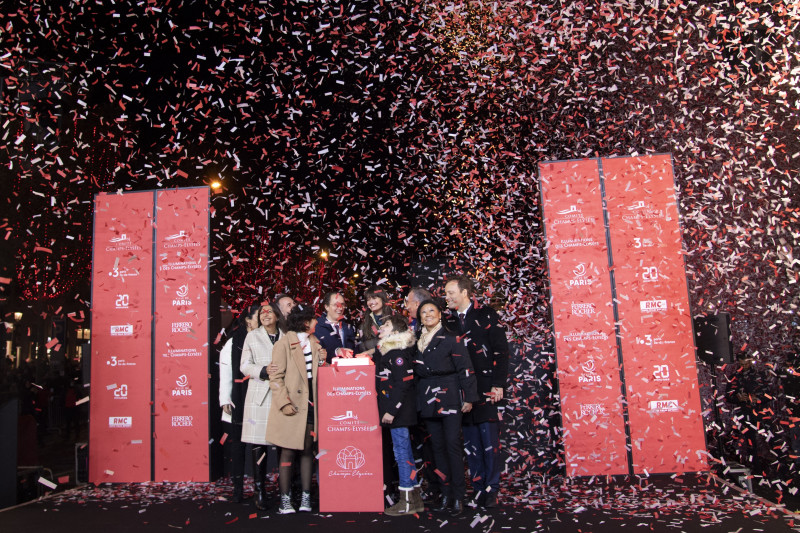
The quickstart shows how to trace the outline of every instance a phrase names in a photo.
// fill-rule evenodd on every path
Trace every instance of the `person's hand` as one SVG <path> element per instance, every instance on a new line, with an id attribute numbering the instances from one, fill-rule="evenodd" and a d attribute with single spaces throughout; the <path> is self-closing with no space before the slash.
<path id="1" fill-rule="evenodd" d="M 461 412 L 463 413 L 467 413 L 471 411 L 472 409 L 472 403 L 468 402 L 464 402 L 463 406 L 462 404 Z"/>
<path id="2" fill-rule="evenodd" d="M 225 413 L 225 414 L 230 415 L 232 414 L 232 405 L 230 404 L 226 404 L 222 406 L 222 408 Z"/>
<path id="3" fill-rule="evenodd" d="M 335 354 L 337 357 L 346 358 L 353 358 L 353 351 L 352 349 L 344 348 L 338 348 L 335 350 Z"/>
<path id="4" fill-rule="evenodd" d="M 394 421 L 394 416 L 388 413 L 386 413 L 382 418 L 381 424 L 390 424 Z"/>
<path id="5" fill-rule="evenodd" d="M 281 408 L 281 412 L 286 416 L 292 416 L 296 414 L 298 412 L 296 407 L 292 404 L 291 403 L 285 405 Z"/>
<path id="6" fill-rule="evenodd" d="M 369 351 L 365 352 L 362 352 L 357 354 L 356 353 L 354 357 L 357 358 L 371 358 L 371 355 Z"/>
<path id="7" fill-rule="evenodd" d="M 749 400 L 749 396 L 746 392 L 742 391 L 737 394 L 738 399 L 742 402 L 748 402 Z"/>
<path id="8" fill-rule="evenodd" d="M 496 403 L 502 400 L 504 395 L 504 390 L 500 387 L 492 387 L 490 392 L 485 394 L 489 397 L 488 399 L 490 403 Z"/>
<path id="9" fill-rule="evenodd" d="M 270 363 L 267 367 L 267 375 L 271 375 L 277 372 L 278 368 L 276 363 Z"/>

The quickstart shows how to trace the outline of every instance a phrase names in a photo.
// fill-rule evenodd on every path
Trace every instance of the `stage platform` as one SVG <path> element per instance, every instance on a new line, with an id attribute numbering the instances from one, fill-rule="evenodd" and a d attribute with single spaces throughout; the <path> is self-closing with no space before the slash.
<path id="1" fill-rule="evenodd" d="M 787 509 L 751 495 L 710 475 L 690 476 L 657 476 L 609 480 L 597 478 L 565 479 L 559 478 L 519 481 L 508 480 L 509 489 L 501 492 L 501 506 L 492 510 L 469 509 L 459 518 L 427 511 L 416 516 L 392 518 L 378 513 L 301 513 L 283 516 L 277 514 L 277 498 L 273 498 L 271 511 L 258 512 L 250 499 L 238 505 L 227 501 L 231 489 L 227 479 L 214 483 L 157 483 L 86 486 L 50 495 L 36 501 L 0 512 L 0 531 L 103 531 L 126 532 L 183 530 L 200 532 L 275 531 L 296 531 L 408 533 L 438 531 L 619 533 L 623 531 L 730 533 L 764 532 L 773 533 L 800 531 L 800 520 Z M 278 492 L 273 479 L 268 488 L 272 496 Z"/>

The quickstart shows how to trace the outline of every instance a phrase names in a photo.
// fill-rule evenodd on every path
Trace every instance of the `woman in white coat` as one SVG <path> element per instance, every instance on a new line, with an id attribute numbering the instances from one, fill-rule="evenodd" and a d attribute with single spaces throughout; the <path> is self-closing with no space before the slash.
<path id="1" fill-rule="evenodd" d="M 259 327 L 248 334 L 243 347 L 240 368 L 241 372 L 249 378 L 249 382 L 245 402 L 242 425 L 242 442 L 250 443 L 253 462 L 256 506 L 260 510 L 266 509 L 266 490 L 267 452 L 271 444 L 266 439 L 267 427 L 272 398 L 269 377 L 273 346 L 283 334 L 278 327 L 279 312 L 274 303 L 270 304 L 264 303 L 259 312 Z"/>

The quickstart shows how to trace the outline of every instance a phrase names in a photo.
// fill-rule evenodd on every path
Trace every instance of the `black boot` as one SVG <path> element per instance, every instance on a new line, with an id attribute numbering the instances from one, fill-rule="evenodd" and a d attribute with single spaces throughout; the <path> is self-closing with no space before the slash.
<path id="1" fill-rule="evenodd" d="M 458 516 L 462 514 L 464 509 L 463 506 L 463 502 L 461 498 L 456 498 L 453 502 L 452 508 L 450 514 L 454 517 Z"/>
<path id="2" fill-rule="evenodd" d="M 243 499 L 243 476 L 233 476 L 233 490 L 232 503 L 241 503 Z"/>
<path id="3" fill-rule="evenodd" d="M 439 512 L 447 511 L 452 507 L 453 501 L 448 495 L 443 495 L 439 505 L 433 509 L 434 511 Z"/>
<path id="4" fill-rule="evenodd" d="M 265 510 L 267 506 L 266 503 L 266 489 L 265 485 L 266 479 L 267 463 L 266 446 L 252 446 L 252 457 L 254 476 L 255 498 L 255 506 L 260 510 Z"/>

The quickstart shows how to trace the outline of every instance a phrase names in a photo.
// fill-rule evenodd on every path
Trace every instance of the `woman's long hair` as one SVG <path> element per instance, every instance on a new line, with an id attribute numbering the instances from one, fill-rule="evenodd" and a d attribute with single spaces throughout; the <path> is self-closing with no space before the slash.
<path id="1" fill-rule="evenodd" d="M 379 298 L 382 302 L 382 316 L 384 321 L 394 314 L 389 302 L 389 297 L 385 290 L 377 286 L 373 285 L 366 290 L 364 294 L 365 301 L 371 298 Z M 367 306 L 364 315 L 363 320 L 360 326 L 360 338 L 361 342 L 377 338 L 378 334 L 377 329 L 379 326 L 372 317 L 372 313 Z"/>
<path id="2" fill-rule="evenodd" d="M 237 317 L 231 325 L 229 335 L 233 340 L 233 350 L 237 350 L 241 351 L 243 347 L 245 339 L 248 333 L 247 328 L 246 318 L 253 318 L 253 316 L 258 314 L 262 306 L 258 304 L 251 304 Z"/>

